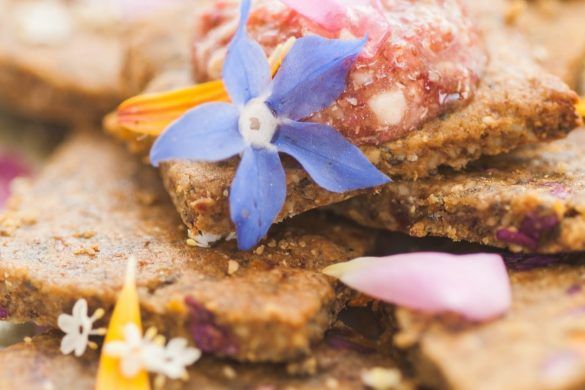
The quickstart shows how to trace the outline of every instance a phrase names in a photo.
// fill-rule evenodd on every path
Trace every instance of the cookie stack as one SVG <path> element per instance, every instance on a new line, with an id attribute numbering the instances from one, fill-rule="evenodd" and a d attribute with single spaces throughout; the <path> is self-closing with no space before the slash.
<path id="1" fill-rule="evenodd" d="M 17 180 L 0 219 L 0 315 L 10 323 L 28 323 L 26 339 L 0 350 L 0 388 L 104 389 L 108 388 L 377 389 L 567 389 L 585 386 L 585 280 L 585 217 L 585 150 L 578 90 L 585 67 L 585 33 L 580 15 L 585 14 L 585 1 L 557 2 L 475 1 L 383 2 L 327 0 L 323 5 L 294 0 L 133 2 L 0 1 L 0 105 L 7 114 L 25 118 L 3 125 L 8 133 L 19 132 L 28 120 L 42 123 L 39 134 L 55 134 L 55 125 L 68 130 L 65 138 L 30 180 Z M 502 286 L 492 274 L 447 268 L 429 275 L 430 267 L 395 267 L 406 257 L 417 265 L 423 257 L 450 268 L 452 254 L 483 256 L 505 265 L 509 277 Z M 365 257 L 376 257 L 381 277 L 353 277 L 356 270 L 368 272 Z M 119 314 L 139 305 L 139 316 Z M 401 280 L 413 280 L 411 286 L 397 287 Z M 490 307 L 497 295 L 504 306 Z"/>

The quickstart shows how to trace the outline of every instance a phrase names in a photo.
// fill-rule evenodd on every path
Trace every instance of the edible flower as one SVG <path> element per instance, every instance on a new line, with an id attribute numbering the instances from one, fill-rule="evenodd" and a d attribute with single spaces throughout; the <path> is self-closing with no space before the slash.
<path id="1" fill-rule="evenodd" d="M 286 196 L 286 178 L 279 152 L 290 155 L 300 163 L 316 183 L 327 190 L 338 193 L 378 186 L 391 180 L 376 169 L 356 146 L 347 141 L 338 131 L 326 125 L 299 121 L 327 107 L 344 91 L 347 75 L 367 40 L 339 40 L 310 36 L 299 39 L 293 45 L 272 82 L 269 64 L 260 45 L 248 37 L 246 29 L 251 4 L 250 0 L 243 0 L 241 8 L 241 18 L 239 26 L 228 50 L 223 69 L 223 82 L 233 104 L 220 102 L 203 104 L 191 110 L 170 126 L 157 140 L 151 149 L 150 158 L 152 164 L 157 167 L 162 161 L 187 160 L 218 162 L 241 154 L 241 160 L 231 187 L 229 200 L 231 218 L 235 225 L 240 250 L 248 250 L 255 246 L 266 234 L 283 207 Z"/>
<path id="2" fill-rule="evenodd" d="M 128 378 L 133 378 L 142 370 L 161 375 L 173 379 L 188 379 L 188 374 L 186 368 L 196 362 L 201 356 L 201 350 L 188 346 L 188 341 L 184 338 L 174 338 L 164 347 L 164 336 L 159 336 L 154 328 L 149 329 L 143 337 L 140 329 L 132 322 L 123 327 L 124 339 L 107 343 L 104 347 L 104 353 L 119 360 L 121 374 Z"/>
<path id="3" fill-rule="evenodd" d="M 201 350 L 188 346 L 188 341 L 183 338 L 172 339 L 165 347 L 165 338 L 157 333 L 156 329 L 150 328 L 143 336 L 140 314 L 138 295 L 135 282 L 136 266 L 136 259 L 131 257 L 128 262 L 124 286 L 120 294 L 111 319 L 102 351 L 96 389 L 132 389 L 137 390 L 150 389 L 148 372 L 158 374 L 159 378 L 182 379 L 188 378 L 187 368 L 201 358 Z"/>
<path id="4" fill-rule="evenodd" d="M 581 97 L 577 105 L 577 111 L 580 116 L 584 118 L 585 118 L 585 97 Z"/>
<path id="5" fill-rule="evenodd" d="M 106 117 L 105 126 L 115 133 L 128 132 L 128 137 L 143 140 L 147 137 L 157 137 L 171 124 L 191 109 L 202 104 L 212 102 L 228 102 L 230 99 L 222 80 L 215 80 L 167 92 L 142 94 L 128 99 L 121 103 L 116 112 Z M 296 37 L 291 37 L 286 41 L 278 45 L 268 59 L 272 76 L 276 74 L 281 65 L 284 58 L 296 41 Z"/>
<path id="6" fill-rule="evenodd" d="M 93 329 L 94 323 L 103 317 L 105 313 L 103 309 L 96 310 L 92 316 L 88 316 L 88 305 L 86 299 L 78 299 L 74 305 L 71 315 L 67 314 L 60 314 L 58 318 L 58 326 L 65 334 L 61 342 L 60 351 L 66 355 L 73 353 L 78 357 L 82 356 L 90 345 L 94 350 L 98 345 L 90 341 L 90 336 L 101 336 L 105 335 L 105 328 Z"/>
<path id="7" fill-rule="evenodd" d="M 127 323 L 123 329 L 123 339 L 109 342 L 104 345 L 104 354 L 119 360 L 119 368 L 122 375 L 126 378 L 134 378 L 142 371 L 146 371 L 149 365 L 152 366 L 157 359 L 158 349 L 159 345 L 155 342 L 153 333 L 148 332 L 143 338 L 141 329 L 135 323 Z"/>
<path id="8" fill-rule="evenodd" d="M 501 316 L 509 310 L 511 303 L 511 290 L 506 268 L 502 256 L 495 254 L 475 254 L 458 256 L 444 253 L 423 252 L 397 255 L 380 258 L 362 258 L 328 267 L 323 272 L 339 279 L 345 284 L 362 293 L 389 303 L 432 314 L 448 312 L 458 314 L 472 321 L 485 321 Z"/>
<path id="9" fill-rule="evenodd" d="M 136 332 L 140 334 L 142 330 L 139 301 L 135 279 L 137 264 L 136 258 L 130 257 L 128 261 L 124 285 L 122 290 L 119 295 L 118 299 L 111 317 L 105 340 L 104 347 L 102 351 L 97 378 L 96 390 L 122 389 L 135 390 L 146 390 L 150 389 L 149 379 L 146 370 L 142 369 L 138 370 L 131 378 L 127 376 L 122 372 L 119 359 L 106 353 L 108 344 L 115 342 L 126 340 L 128 338 L 134 340 L 133 337 Z M 127 362 L 124 369 L 127 373 L 133 371 L 131 364 L 129 368 Z M 132 330 L 126 326 L 130 325 L 136 329 Z"/>
<path id="10" fill-rule="evenodd" d="M 148 367 L 149 371 L 157 373 L 171 379 L 184 379 L 188 378 L 188 374 L 186 368 L 199 360 L 202 354 L 199 349 L 188 346 L 188 341 L 184 338 L 175 338 L 170 340 L 166 346 L 158 348 L 156 359 L 153 366 Z"/>
<path id="11" fill-rule="evenodd" d="M 287 6 L 329 32 L 337 36 L 359 36 L 368 35 L 368 41 L 361 55 L 367 58 L 373 58 L 392 32 L 380 1 L 381 0 L 281 0 Z"/>

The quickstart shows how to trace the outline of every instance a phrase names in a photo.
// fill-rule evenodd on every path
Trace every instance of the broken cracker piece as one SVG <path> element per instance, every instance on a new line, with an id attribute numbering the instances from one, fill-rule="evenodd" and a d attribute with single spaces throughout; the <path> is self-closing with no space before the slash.
<path id="1" fill-rule="evenodd" d="M 575 110 L 576 95 L 555 77 L 547 74 L 532 60 L 530 52 L 515 28 L 504 25 L 504 2 L 485 2 L 466 1 L 482 30 L 490 59 L 474 100 L 467 106 L 429 122 L 421 128 L 398 140 L 375 146 L 362 146 L 364 153 L 384 171 L 396 179 L 402 177 L 410 179 L 431 175 L 443 164 L 459 169 L 482 155 L 493 155 L 509 151 L 519 146 L 563 137 L 580 122 Z M 203 232 L 224 236 L 235 230 L 230 222 L 227 195 L 238 162 L 231 160 L 223 163 L 211 164 L 181 161 L 164 163 L 161 170 L 164 182 L 183 220 L 193 235 Z M 357 193 L 334 194 L 320 189 L 297 164 L 290 162 L 286 164 L 287 178 L 287 200 L 277 222 L 311 209 L 353 198 Z M 158 74 L 163 80 L 177 80 L 176 87 L 182 87 L 190 65 L 183 45 L 175 49 L 176 56 L 171 55 L 168 45 L 165 54 L 171 64 L 168 73 L 163 61 L 154 61 L 161 66 L 156 72 L 150 67 L 147 73 L 153 75 Z M 115 118 L 107 118 L 108 131 L 130 144 L 134 151 L 147 152 L 153 138 L 133 136 L 128 130 L 116 126 Z M 154 55 L 149 47 L 147 39 L 134 39 L 133 54 L 142 53 L 142 62 Z M 144 31 L 136 33 L 149 36 L 156 42 L 175 42 L 168 39 L 153 39 L 163 32 L 151 33 Z M 140 73 L 139 62 L 130 60 L 132 66 L 125 67 L 133 73 Z M 182 59 L 185 70 L 179 72 L 177 59 Z M 156 76 L 152 81 L 154 86 L 158 83 Z M 209 76 L 197 75 L 202 79 Z"/>
<path id="2" fill-rule="evenodd" d="M 335 211 L 367 226 L 403 232 L 419 237 L 431 235 L 507 248 L 518 252 L 541 253 L 559 253 L 585 251 L 585 129 L 575 131 L 567 139 L 535 147 L 527 147 L 508 155 L 483 160 L 473 164 L 463 172 L 445 172 L 421 181 L 394 183 L 385 187 L 381 194 L 353 199 L 348 202 L 334 207 Z"/>
<path id="3" fill-rule="evenodd" d="M 0 237 L 0 307 L 7 311 L 11 321 L 32 321 L 41 326 L 55 327 L 59 313 L 68 312 L 76 299 L 85 298 L 91 308 L 98 307 L 111 311 L 122 282 L 127 256 L 135 256 L 138 260 L 137 282 L 145 327 L 155 326 L 165 333 L 192 338 L 197 346 L 206 352 L 249 361 L 284 361 L 308 354 L 312 344 L 320 340 L 347 299 L 346 294 L 336 294 L 334 281 L 319 272 L 327 265 L 363 255 L 374 246 L 375 233 L 315 215 L 279 226 L 270 237 L 279 244 L 265 249 L 261 254 L 239 252 L 234 241 L 219 244 L 211 250 L 185 245 L 186 235 L 155 171 L 100 135 L 82 133 L 68 141 L 54 156 L 29 189 L 14 194 L 16 200 L 3 216 L 7 222 L 31 209 L 36 211 L 36 223 L 13 226 L 11 237 Z M 136 199 L 138 193 L 152 193 L 157 201 L 146 205 Z M 237 261 L 239 267 L 236 273 L 229 275 L 229 261 Z M 79 235 L 79 231 L 92 231 L 90 240 Z M 91 251 L 78 251 L 94 244 Z"/>

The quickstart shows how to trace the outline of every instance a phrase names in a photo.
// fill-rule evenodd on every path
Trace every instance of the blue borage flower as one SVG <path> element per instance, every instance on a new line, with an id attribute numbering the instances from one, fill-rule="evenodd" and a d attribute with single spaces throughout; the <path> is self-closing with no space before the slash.
<path id="1" fill-rule="evenodd" d="M 290 155 L 298 161 L 318 185 L 332 192 L 344 192 L 387 184 L 391 180 L 375 168 L 356 146 L 347 141 L 338 131 L 326 125 L 299 121 L 330 105 L 344 91 L 347 75 L 367 40 L 340 40 L 311 36 L 298 39 L 284 60 L 275 78 L 271 80 L 270 68 L 263 50 L 259 44 L 248 37 L 246 27 L 252 1 L 244 0 L 241 6 L 241 21 L 227 52 L 223 70 L 223 80 L 233 103 L 208 103 L 192 109 L 170 126 L 154 143 L 150 156 L 152 164 L 157 167 L 160 162 L 180 159 L 213 162 L 222 161 L 241 153 L 241 160 L 231 187 L 229 200 L 231 218 L 236 227 L 239 249 L 246 250 L 253 248 L 266 234 L 283 207 L 286 196 L 286 178 L 279 152 Z"/>

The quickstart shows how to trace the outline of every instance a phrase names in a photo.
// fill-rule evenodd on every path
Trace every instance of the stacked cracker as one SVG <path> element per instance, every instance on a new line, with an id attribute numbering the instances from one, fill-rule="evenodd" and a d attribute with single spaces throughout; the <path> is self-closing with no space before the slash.
<path id="1" fill-rule="evenodd" d="M 163 182 L 153 170 L 87 124 L 60 147 L 33 182 L 18 187 L 1 220 L 0 255 L 0 304 L 12 321 L 28 321 L 54 329 L 58 314 L 69 311 L 76 299 L 84 296 L 91 307 L 111 309 L 122 283 L 127 256 L 134 255 L 139 261 L 137 280 L 145 323 L 168 334 L 190 337 L 208 356 L 190 370 L 191 381 L 167 383 L 169 388 L 359 388 L 372 383 L 362 374 L 375 367 L 404 368 L 404 378 L 414 372 L 416 380 L 437 388 L 572 389 L 585 384 L 585 359 L 582 343 L 585 298 L 581 256 L 508 256 L 515 303 L 506 317 L 480 326 L 454 317 L 435 317 L 375 303 L 365 305 L 351 292 L 319 272 L 324 266 L 368 254 L 437 249 L 458 252 L 487 250 L 434 240 L 408 240 L 397 234 L 374 231 L 322 214 L 310 213 L 279 224 L 253 253 L 238 252 L 234 242 L 223 242 L 209 249 L 189 246 L 187 237 L 207 233 L 226 235 L 232 231 L 225 195 L 233 174 L 233 164 L 172 163 L 162 167 Z M 467 240 L 526 252 L 554 254 L 584 250 L 580 197 L 582 184 L 580 130 L 561 141 L 535 146 L 528 145 L 563 137 L 579 122 L 574 112 L 575 93 L 536 64 L 517 31 L 527 31 L 533 42 L 552 51 L 546 65 L 570 82 L 578 47 L 569 46 L 567 57 L 553 55 L 559 43 L 538 38 L 539 25 L 573 33 L 576 27 L 562 14 L 584 5 L 579 1 L 556 5 L 558 14 L 531 6 L 512 18 L 506 4 L 497 2 L 488 5 L 467 1 L 484 29 L 490 56 L 487 75 L 475 101 L 466 108 L 431 123 L 402 140 L 385 145 L 379 165 L 399 180 L 376 194 L 337 196 L 316 188 L 301 170 L 287 166 L 289 198 L 282 219 L 354 197 L 332 208 L 362 224 L 417 235 L 444 235 L 454 240 Z M 189 46 L 190 7 L 165 10 L 177 26 L 173 34 L 157 23 L 165 18 L 139 22 L 132 34 L 123 73 L 124 86 L 115 90 L 114 96 L 179 86 L 190 80 Z M 80 360 L 58 353 L 58 334 L 48 333 L 0 352 L 0 384 L 5 387 L 93 388 L 98 357 L 90 354 Z M 135 151 L 144 151 L 150 140 L 129 138 L 120 128 L 108 129 L 129 142 Z M 510 155 L 485 158 L 460 171 L 451 172 L 482 156 L 507 152 L 523 147 Z M 10 101 L 30 116 L 43 112 L 37 106 Z M 555 216 L 557 223 L 538 230 L 540 218 Z M 409 388 L 412 382 L 396 375 L 394 388 Z M 6 55 L 9 66 L 26 71 L 15 56 Z M 43 88 L 59 92 L 49 81 L 35 80 Z M 109 91 L 98 94 L 113 103 Z M 405 158 L 414 152 L 418 159 Z"/>

